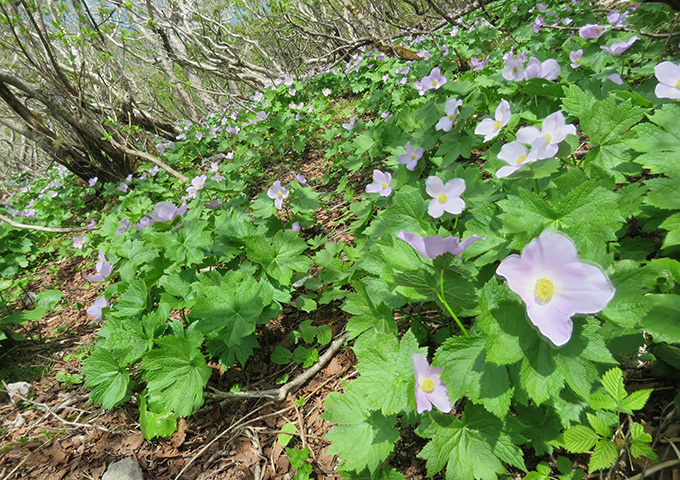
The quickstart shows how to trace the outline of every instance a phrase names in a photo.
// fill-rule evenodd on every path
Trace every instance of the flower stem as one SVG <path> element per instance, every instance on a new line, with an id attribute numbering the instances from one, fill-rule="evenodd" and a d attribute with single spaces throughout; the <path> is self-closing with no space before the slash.
<path id="1" fill-rule="evenodd" d="M 440 291 L 437 295 L 439 299 L 443 304 L 453 319 L 454 319 L 464 335 L 469 338 L 469 334 L 449 305 L 445 298 L 444 293 L 443 270 L 440 275 Z"/>

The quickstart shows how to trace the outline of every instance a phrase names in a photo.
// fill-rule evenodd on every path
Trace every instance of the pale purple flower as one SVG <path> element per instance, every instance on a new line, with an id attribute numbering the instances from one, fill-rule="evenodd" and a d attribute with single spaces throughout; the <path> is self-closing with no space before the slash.
<path id="1" fill-rule="evenodd" d="M 542 11 L 546 10 L 549 6 L 549 5 L 541 3 L 537 3 L 539 4 L 536 4 L 536 8 L 540 11 Z"/>
<path id="2" fill-rule="evenodd" d="M 566 17 L 561 20 L 562 24 L 566 26 L 570 25 L 573 21 L 573 18 L 569 17 Z"/>
<path id="3" fill-rule="evenodd" d="M 669 61 L 665 61 L 654 67 L 655 76 L 659 82 L 655 89 L 655 95 L 659 98 L 665 98 L 676 99 L 680 98 L 680 65 L 677 65 Z"/>
<path id="4" fill-rule="evenodd" d="M 158 166 L 153 166 L 149 171 L 149 175 L 152 175 L 150 176 L 155 177 L 157 173 L 158 173 L 160 169 Z"/>
<path id="5" fill-rule="evenodd" d="M 600 267 L 580 261 L 576 247 L 569 237 L 564 234 L 545 230 L 539 237 L 534 239 L 525 247 L 520 255 L 514 254 L 504 258 L 496 272 L 507 280 L 509 288 L 520 296 L 526 305 L 529 318 L 542 334 L 558 347 L 567 343 L 571 338 L 573 329 L 572 316 L 578 313 L 593 314 L 603 310 L 614 296 L 615 290 Z"/>
<path id="6" fill-rule="evenodd" d="M 530 25 L 533 29 L 535 33 L 538 33 L 541 29 L 542 27 L 546 25 L 544 20 L 542 16 L 538 16 L 534 21 L 530 23 Z"/>
<path id="7" fill-rule="evenodd" d="M 414 366 L 415 382 L 415 389 L 416 409 L 419 414 L 431 410 L 433 405 L 444 413 L 449 413 L 451 409 L 450 401 L 446 387 L 441 381 L 440 377 L 443 369 L 430 366 L 424 354 L 418 353 L 414 353 L 412 356 Z"/>
<path id="8" fill-rule="evenodd" d="M 435 127 L 435 130 L 441 130 L 445 132 L 449 132 L 452 127 L 458 112 L 458 108 L 462 105 L 463 101 L 458 99 L 454 98 L 447 101 L 445 105 L 445 111 L 446 115 L 440 118 L 438 122 Z"/>
<path id="9" fill-rule="evenodd" d="M 140 219 L 138 223 L 134 228 L 139 231 L 140 230 L 149 226 L 153 224 L 155 222 L 149 216 L 145 216 Z"/>
<path id="10" fill-rule="evenodd" d="M 405 85 L 408 81 L 408 77 L 402 77 L 399 82 L 401 85 Z M 418 83 L 420 82 L 415 82 L 419 84 L 417 85 L 416 86 L 418 88 L 419 94 L 422 90 L 422 84 Z M 420 87 L 417 86 L 420 85 Z M 415 85 L 415 83 L 413 84 Z M 422 96 L 422 93 L 421 94 Z"/>
<path id="11" fill-rule="evenodd" d="M 303 174 L 299 173 L 294 172 L 296 171 L 291 171 L 295 180 L 297 180 L 301 185 L 305 186 L 307 185 L 307 181 Z"/>
<path id="12" fill-rule="evenodd" d="M 204 137 L 204 133 L 201 131 L 196 131 L 195 134 L 195 138 L 197 141 L 201 141 Z"/>
<path id="13" fill-rule="evenodd" d="M 608 80 L 618 85 L 622 85 L 624 83 L 622 78 L 618 73 L 614 73 L 610 75 L 604 80 Z"/>
<path id="14" fill-rule="evenodd" d="M 98 255 L 99 260 L 95 266 L 96 274 L 91 276 L 86 276 L 85 279 L 92 282 L 100 282 L 110 276 L 112 272 L 112 265 L 106 258 L 104 252 L 100 251 Z"/>
<path id="15" fill-rule="evenodd" d="M 583 49 L 579 49 L 579 50 L 570 51 L 569 56 L 571 63 L 571 67 L 575 69 L 581 66 L 581 59 L 583 55 Z"/>
<path id="16" fill-rule="evenodd" d="M 265 111 L 261 110 L 256 114 L 256 118 L 258 122 L 260 122 L 265 120 L 268 118 L 268 114 Z M 229 132 L 229 128 L 227 129 L 228 133 L 233 133 L 235 134 L 239 132 Z"/>
<path id="17" fill-rule="evenodd" d="M 386 75 L 383 75 L 382 79 L 383 83 L 387 82 L 389 78 L 389 74 L 384 74 Z"/>
<path id="18" fill-rule="evenodd" d="M 389 111 L 385 111 L 387 112 L 382 112 L 380 115 L 382 119 L 385 119 L 389 117 L 390 113 Z"/>
<path id="19" fill-rule="evenodd" d="M 322 94 L 326 97 L 327 97 L 331 94 L 331 90 L 329 88 L 325 88 L 322 90 Z"/>
<path id="20" fill-rule="evenodd" d="M 349 131 L 351 131 L 354 127 L 356 123 L 356 118 L 354 117 L 352 117 L 349 122 L 344 123 L 343 122 L 342 127 Z"/>
<path id="21" fill-rule="evenodd" d="M 173 221 L 176 216 L 182 216 L 187 210 L 186 204 L 183 203 L 179 208 L 175 207 L 174 204 L 167 202 L 160 202 L 154 206 L 155 213 L 148 214 L 148 217 L 151 221 L 151 223 L 156 222 L 168 222 Z"/>
<path id="22" fill-rule="evenodd" d="M 72 239 L 72 245 L 73 247 L 78 249 L 82 249 L 85 244 L 86 237 L 84 235 L 82 236 L 77 236 Z"/>
<path id="23" fill-rule="evenodd" d="M 428 76 L 423 77 L 421 81 L 424 91 L 432 89 L 438 89 L 446 83 L 447 81 L 446 77 L 442 76 L 439 67 L 435 67 Z"/>
<path id="24" fill-rule="evenodd" d="M 117 187 L 118 190 L 124 193 L 128 191 L 128 186 L 124 183 L 120 183 Z"/>
<path id="25" fill-rule="evenodd" d="M 97 222 L 96 221 L 93 217 L 90 222 L 87 226 L 88 230 L 93 230 L 97 228 L 96 225 Z"/>
<path id="26" fill-rule="evenodd" d="M 89 186 L 92 187 L 96 185 L 98 181 L 98 177 L 95 176 L 95 177 L 90 178 L 88 181 Z"/>
<path id="27" fill-rule="evenodd" d="M 120 221 L 121 225 L 117 230 L 117 236 L 119 236 L 130 228 L 133 224 L 133 223 L 124 218 Z"/>
<path id="28" fill-rule="evenodd" d="M 469 238 L 459 242 L 459 238 L 450 236 L 443 239 L 440 235 L 426 237 L 422 237 L 413 233 L 408 232 L 401 230 L 397 236 L 400 239 L 406 242 L 424 257 L 431 260 L 447 252 L 456 255 L 461 254 L 470 244 L 485 239 L 474 235 Z"/>
<path id="29" fill-rule="evenodd" d="M 524 76 L 524 72 L 523 65 L 524 61 L 518 57 L 511 57 L 506 60 L 504 68 L 502 72 L 502 76 L 508 81 L 519 81 L 523 80 Z"/>
<path id="30" fill-rule="evenodd" d="M 132 174 L 129 174 L 125 179 L 125 181 L 130 182 L 132 181 Z"/>
<path id="31" fill-rule="evenodd" d="M 219 172 L 219 163 L 217 162 L 211 162 L 209 170 L 210 172 L 215 173 Z"/>
<path id="32" fill-rule="evenodd" d="M 366 185 L 366 193 L 378 193 L 382 196 L 385 197 L 389 196 L 392 192 L 391 184 L 392 176 L 388 171 L 384 173 L 379 170 L 375 169 L 373 173 L 373 177 L 374 183 Z"/>
<path id="33" fill-rule="evenodd" d="M 443 51 L 443 55 L 442 56 L 446 58 L 449 54 L 449 50 L 447 46 L 442 44 L 441 49 Z"/>
<path id="34" fill-rule="evenodd" d="M 422 60 L 426 61 L 429 60 L 431 56 L 431 52 L 429 52 L 429 51 L 425 49 L 417 53 Z"/>
<path id="35" fill-rule="evenodd" d="M 487 54 L 487 56 L 484 60 L 480 60 L 476 58 L 471 58 L 470 60 L 470 64 L 473 68 L 471 69 L 474 71 L 478 71 L 483 69 L 487 66 L 489 57 Z"/>
<path id="36" fill-rule="evenodd" d="M 405 147 L 406 153 L 399 156 L 397 160 L 401 163 L 405 165 L 407 170 L 413 171 L 417 165 L 418 161 L 423 155 L 424 151 L 423 147 L 419 147 L 418 149 L 414 149 L 409 140 Z"/>
<path id="37" fill-rule="evenodd" d="M 206 175 L 199 175 L 192 179 L 192 185 L 186 189 L 189 198 L 196 198 L 196 193 L 204 188 L 207 177 Z"/>
<path id="38" fill-rule="evenodd" d="M 535 57 L 531 57 L 528 62 L 525 70 L 524 71 L 524 79 L 527 80 L 534 78 L 542 78 L 551 81 L 555 80 L 560 73 L 561 69 L 558 63 L 555 59 L 548 59 L 542 62 Z"/>
<path id="39" fill-rule="evenodd" d="M 576 127 L 571 124 L 567 125 L 564 115 L 560 110 L 543 119 L 541 130 L 533 126 L 521 128 L 517 133 L 516 140 L 526 145 L 533 145 L 535 140 L 540 139 L 540 142 L 544 142 L 546 148 L 537 151 L 537 159 L 544 159 L 553 157 L 557 152 L 559 148 L 559 143 L 563 141 L 569 134 L 576 135 Z"/>
<path id="40" fill-rule="evenodd" d="M 639 38 L 638 36 L 632 36 L 629 40 L 615 43 L 610 47 L 602 46 L 600 48 L 605 51 L 611 54 L 619 54 L 623 53 L 629 49 Z"/>
<path id="41" fill-rule="evenodd" d="M 605 33 L 606 29 L 602 26 L 598 24 L 588 24 L 583 26 L 579 30 L 579 34 L 582 38 L 587 39 L 596 39 L 600 37 Z"/>
<path id="42" fill-rule="evenodd" d="M 459 197 L 465 190 L 466 186 L 464 180 L 460 178 L 451 179 L 445 184 L 438 176 L 429 176 L 426 180 L 426 193 L 433 198 L 428 205 L 428 214 L 434 218 L 438 218 L 442 216 L 445 211 L 456 215 L 461 213 L 465 207 L 465 201 Z"/>
<path id="43" fill-rule="evenodd" d="M 289 196 L 289 190 L 282 186 L 279 180 L 276 180 L 270 188 L 268 189 L 267 194 L 268 197 L 275 200 L 275 207 L 279 210 L 282 208 L 283 200 Z"/>
<path id="44" fill-rule="evenodd" d="M 224 203 L 220 203 L 219 200 L 215 199 L 213 199 L 209 202 L 204 204 L 204 207 L 210 209 L 216 209 L 224 205 Z"/>
<path id="45" fill-rule="evenodd" d="M 218 171 L 212 178 L 213 181 L 218 182 L 222 180 L 224 180 L 225 176 L 224 178 Z"/>
<path id="46" fill-rule="evenodd" d="M 628 12 L 619 13 L 617 10 L 612 10 L 607 16 L 608 22 L 614 27 L 626 27 L 628 24 L 626 19 Z"/>
<path id="47" fill-rule="evenodd" d="M 142 172 L 142 173 L 139 178 L 142 181 L 146 180 L 148 175 L 147 172 Z"/>
<path id="48" fill-rule="evenodd" d="M 93 322 L 98 322 L 102 320 L 102 309 L 109 307 L 108 301 L 103 297 L 98 297 L 95 301 L 93 305 L 89 307 L 86 311 L 89 316 L 93 317 Z"/>
<path id="49" fill-rule="evenodd" d="M 504 178 L 521 169 L 529 163 L 535 162 L 538 158 L 538 153 L 546 148 L 547 144 L 539 140 L 530 152 L 521 142 L 515 141 L 503 145 L 497 157 L 509 164 L 502 167 L 494 174 L 498 178 Z"/>
<path id="50" fill-rule="evenodd" d="M 290 229 L 284 229 L 284 231 L 294 231 L 299 232 L 301 228 L 300 224 L 297 221 L 292 224 Z"/>
<path id="51" fill-rule="evenodd" d="M 484 143 L 496 137 L 502 128 L 507 125 L 511 118 L 510 106 L 508 101 L 503 98 L 495 111 L 495 120 L 489 118 L 482 120 L 476 128 L 474 133 L 478 135 L 484 135 Z"/>

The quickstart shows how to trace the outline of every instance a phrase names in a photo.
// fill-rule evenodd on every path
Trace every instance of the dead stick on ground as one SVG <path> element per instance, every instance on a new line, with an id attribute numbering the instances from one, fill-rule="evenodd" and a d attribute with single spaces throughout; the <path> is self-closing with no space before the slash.
<path id="1" fill-rule="evenodd" d="M 99 229 L 99 227 L 75 227 L 71 228 L 49 227 L 45 227 L 36 225 L 32 225 L 24 224 L 16 222 L 9 218 L 1 214 L 0 215 L 0 220 L 4 221 L 11 226 L 16 228 L 34 230 L 46 232 L 56 233 L 60 233 L 79 232 L 83 231 Z"/>
<path id="2" fill-rule="evenodd" d="M 271 398 L 282 402 L 292 390 L 293 391 L 309 380 L 313 376 L 328 362 L 342 345 L 349 338 L 349 332 L 345 332 L 335 339 L 328 349 L 318 360 L 313 366 L 294 379 L 277 389 L 273 389 L 256 391 L 234 392 L 223 392 L 213 389 L 215 396 L 225 398 Z"/>

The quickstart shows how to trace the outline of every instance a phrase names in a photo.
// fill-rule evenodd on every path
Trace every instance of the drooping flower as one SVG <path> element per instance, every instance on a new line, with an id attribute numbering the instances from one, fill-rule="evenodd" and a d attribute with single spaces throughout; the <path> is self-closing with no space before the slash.
<path id="1" fill-rule="evenodd" d="M 624 83 L 622 78 L 618 73 L 614 73 L 605 78 L 605 80 L 608 80 L 618 85 L 622 85 Z"/>
<path id="2" fill-rule="evenodd" d="M 96 282 L 100 282 L 110 276 L 112 272 L 112 265 L 106 258 L 104 252 L 100 251 L 98 255 L 99 261 L 96 263 L 95 268 L 97 274 L 85 277 L 87 281 Z"/>
<path id="3" fill-rule="evenodd" d="M 199 175 L 191 180 L 192 185 L 186 189 L 189 198 L 195 198 L 198 191 L 202 190 L 204 188 L 207 177 L 206 175 Z"/>
<path id="4" fill-rule="evenodd" d="M 225 204 L 218 201 L 220 200 L 216 199 L 213 199 L 209 202 L 204 204 L 204 207 L 210 209 L 216 209 Z"/>
<path id="5" fill-rule="evenodd" d="M 158 166 L 153 166 L 149 171 L 149 176 L 150 174 L 153 178 L 158 173 L 160 169 Z"/>
<path id="6" fill-rule="evenodd" d="M 449 237 L 443 238 L 439 235 L 427 237 L 422 237 L 416 234 L 408 232 L 402 230 L 397 237 L 410 245 L 424 257 L 431 260 L 447 252 L 456 255 L 460 254 L 471 244 L 477 241 L 485 239 L 474 235 L 460 242 L 458 237 Z"/>
<path id="7" fill-rule="evenodd" d="M 527 80 L 534 78 L 542 78 L 551 81 L 555 80 L 562 70 L 558 62 L 554 59 L 548 59 L 542 62 L 535 57 L 531 57 L 528 62 L 525 70 L 524 71 L 524 79 Z"/>
<path id="8" fill-rule="evenodd" d="M 275 200 L 275 207 L 279 210 L 282 208 L 283 200 L 289 196 L 289 190 L 282 186 L 279 180 L 276 180 L 267 192 L 268 197 Z"/>
<path id="9" fill-rule="evenodd" d="M 86 311 L 89 316 L 93 317 L 93 322 L 98 322 L 102 320 L 102 312 L 103 308 L 109 307 L 109 302 L 103 297 L 98 297 L 95 301 L 93 305 L 89 307 Z"/>
<path id="10" fill-rule="evenodd" d="M 356 118 L 354 117 L 352 117 L 349 122 L 344 123 L 343 122 L 342 127 L 349 131 L 351 131 L 354 127 L 356 123 Z"/>
<path id="11" fill-rule="evenodd" d="M 380 117 L 383 119 L 385 119 L 389 117 L 390 113 L 389 111 L 385 111 L 380 114 Z"/>
<path id="12" fill-rule="evenodd" d="M 495 120 L 489 118 L 482 120 L 476 128 L 474 133 L 478 135 L 484 135 L 484 143 L 496 137 L 502 128 L 510 121 L 511 117 L 510 106 L 506 99 L 502 99 L 495 111 Z"/>
<path id="13" fill-rule="evenodd" d="M 95 177 L 90 178 L 88 181 L 89 186 L 93 187 L 94 186 L 96 185 L 98 181 L 98 177 L 95 176 Z"/>
<path id="14" fill-rule="evenodd" d="M 447 101 L 445 105 L 445 111 L 446 115 L 440 118 L 438 122 L 435 127 L 436 130 L 441 130 L 445 132 L 449 132 L 452 127 L 458 112 L 458 108 L 462 105 L 463 101 L 455 98 Z"/>
<path id="15" fill-rule="evenodd" d="M 533 126 L 521 128 L 517 133 L 516 139 L 520 142 L 527 145 L 532 145 L 534 141 L 540 138 L 545 142 L 547 149 L 537 151 L 537 159 L 544 159 L 553 157 L 557 152 L 559 148 L 559 144 L 570 134 L 576 135 L 576 127 L 571 124 L 566 124 L 565 118 L 561 111 L 557 111 L 544 119 L 541 130 Z"/>
<path id="16" fill-rule="evenodd" d="M 297 180 L 301 185 L 305 186 L 307 185 L 307 181 L 303 174 L 299 173 L 294 172 L 296 171 L 291 171 L 291 172 L 293 175 L 295 180 Z"/>
<path id="17" fill-rule="evenodd" d="M 292 231 L 299 232 L 301 229 L 301 225 L 297 221 L 292 224 L 290 229 L 284 229 L 284 231 Z"/>
<path id="18" fill-rule="evenodd" d="M 82 249 L 85 244 L 85 242 L 86 238 L 84 234 L 83 236 L 77 236 L 72 239 L 72 245 L 73 247 L 78 249 Z"/>
<path id="19" fill-rule="evenodd" d="M 617 10 L 612 10 L 607 16 L 608 22 L 614 27 L 624 27 L 628 25 L 626 19 L 628 12 L 619 13 Z"/>
<path id="20" fill-rule="evenodd" d="M 474 71 L 478 71 L 483 69 L 487 66 L 489 57 L 487 54 L 487 56 L 484 60 L 480 60 L 476 58 L 471 58 L 470 60 L 470 64 L 473 68 L 471 69 Z"/>
<path id="21" fill-rule="evenodd" d="M 581 59 L 583 55 L 583 49 L 579 49 L 579 50 L 570 51 L 569 56 L 571 63 L 571 67 L 575 69 L 581 66 Z"/>
<path id="22" fill-rule="evenodd" d="M 464 180 L 460 178 L 451 179 L 445 184 L 438 176 L 429 176 L 426 180 L 426 192 L 433 198 L 430 202 L 428 208 L 428 214 L 434 218 L 438 218 L 442 216 L 445 211 L 454 214 L 460 214 L 465 207 L 465 201 L 459 197 L 465 190 L 466 186 Z"/>
<path id="23" fill-rule="evenodd" d="M 582 26 L 579 30 L 579 36 L 585 39 L 596 39 L 600 37 L 605 33 L 606 29 L 602 26 L 598 24 L 589 24 Z"/>
<path id="24" fill-rule="evenodd" d="M 520 296 L 526 305 L 528 317 L 544 336 L 557 346 L 562 346 L 570 340 L 573 329 L 572 316 L 578 313 L 593 314 L 603 310 L 614 296 L 615 290 L 600 267 L 580 261 L 576 247 L 569 237 L 564 234 L 545 230 L 539 237 L 532 240 L 522 251 L 521 255 L 514 254 L 504 258 L 496 272 L 507 280 L 509 288 Z"/>
<path id="25" fill-rule="evenodd" d="M 378 193 L 382 196 L 385 197 L 389 196 L 392 192 L 391 184 L 392 175 L 388 172 L 384 173 L 376 169 L 373 173 L 373 177 L 374 183 L 366 185 L 366 192 L 371 193 Z"/>
<path id="26" fill-rule="evenodd" d="M 677 65 L 669 61 L 665 61 L 654 67 L 655 76 L 659 82 L 655 89 L 655 95 L 659 98 L 665 98 L 676 99 L 680 98 L 680 65 Z"/>
<path id="27" fill-rule="evenodd" d="M 426 411 L 430 411 L 433 405 L 444 413 L 449 413 L 451 409 L 450 401 L 446 387 L 441 381 L 440 377 L 443 369 L 430 366 L 424 354 L 416 353 L 412 355 L 414 367 L 416 410 L 420 414 Z"/>
<path id="28" fill-rule="evenodd" d="M 602 46 L 600 48 L 608 53 L 613 54 L 619 54 L 623 53 L 629 49 L 639 38 L 638 36 L 632 36 L 629 40 L 615 43 L 610 47 Z"/>
<path id="29" fill-rule="evenodd" d="M 405 146 L 406 152 L 398 157 L 398 162 L 405 164 L 407 170 L 413 171 L 417 165 L 418 161 L 422 156 L 424 152 L 423 146 L 418 148 L 419 149 L 414 149 L 409 140 Z"/>

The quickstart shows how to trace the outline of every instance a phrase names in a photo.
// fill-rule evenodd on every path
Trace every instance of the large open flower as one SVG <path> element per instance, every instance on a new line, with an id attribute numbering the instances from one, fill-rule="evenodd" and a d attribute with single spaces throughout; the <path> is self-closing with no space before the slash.
<path id="1" fill-rule="evenodd" d="M 428 207 L 428 213 L 434 218 L 438 218 L 442 216 L 445 211 L 456 215 L 461 213 L 465 207 L 465 201 L 459 197 L 465 190 L 466 186 L 464 180 L 460 178 L 451 179 L 445 184 L 438 176 L 431 176 L 426 179 L 426 193 L 432 197 Z"/>
<path id="2" fill-rule="evenodd" d="M 572 316 L 578 313 L 591 314 L 596 313 L 604 309 L 615 294 L 615 290 L 600 267 L 581 262 L 575 246 L 569 237 L 564 234 L 545 230 L 539 237 L 532 240 L 523 250 L 521 255 L 510 255 L 503 260 L 497 270 L 498 274 L 506 278 L 509 288 L 520 296 L 526 305 L 529 318 L 542 334 L 557 346 L 562 346 L 570 340 L 573 329 Z"/>
<path id="3" fill-rule="evenodd" d="M 414 367 L 415 381 L 415 394 L 417 411 L 419 414 L 431 410 L 433 405 L 444 413 L 451 412 L 451 406 L 447 390 L 445 386 L 440 379 L 442 368 L 431 367 L 428 362 L 424 354 L 416 353 L 412 355 Z"/>

